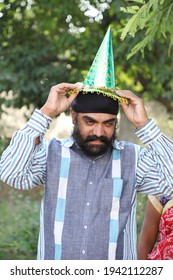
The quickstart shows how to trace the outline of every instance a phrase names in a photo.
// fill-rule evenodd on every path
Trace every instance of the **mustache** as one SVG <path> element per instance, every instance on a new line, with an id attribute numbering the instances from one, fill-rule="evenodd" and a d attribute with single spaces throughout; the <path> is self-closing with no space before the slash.
<path id="1" fill-rule="evenodd" d="M 86 143 L 91 141 L 95 141 L 98 140 L 103 143 L 108 144 L 109 142 L 108 138 L 104 136 L 99 136 L 99 137 L 95 135 L 91 135 L 87 137 L 84 142 Z"/>

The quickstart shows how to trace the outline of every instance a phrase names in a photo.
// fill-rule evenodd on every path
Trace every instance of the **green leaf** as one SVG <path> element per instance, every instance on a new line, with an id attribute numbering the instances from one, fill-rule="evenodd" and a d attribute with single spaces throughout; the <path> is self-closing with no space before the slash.
<path id="1" fill-rule="evenodd" d="M 129 2 L 133 2 L 143 4 L 145 4 L 145 0 L 128 0 Z"/>
<path id="2" fill-rule="evenodd" d="M 136 15 L 133 15 L 131 19 L 129 20 L 127 24 L 123 30 L 120 38 L 122 39 L 120 40 L 124 40 L 128 33 L 130 33 L 133 37 L 135 34 L 137 29 L 138 19 L 138 14 L 134 14 Z"/>

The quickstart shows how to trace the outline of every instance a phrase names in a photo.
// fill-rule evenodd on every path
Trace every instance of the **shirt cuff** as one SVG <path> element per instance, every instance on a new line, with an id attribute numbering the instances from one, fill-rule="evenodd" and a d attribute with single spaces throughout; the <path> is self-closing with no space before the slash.
<path id="1" fill-rule="evenodd" d="M 40 110 L 36 109 L 35 110 L 27 124 L 27 126 L 38 132 L 40 133 L 38 134 L 45 134 L 46 132 L 49 128 L 52 121 L 52 118 L 49 117 L 42 113 Z"/>
<path id="2" fill-rule="evenodd" d="M 136 129 L 135 132 L 136 136 L 144 143 L 142 144 L 148 145 L 154 141 L 159 137 L 161 136 L 161 132 L 160 130 L 153 120 L 150 119 L 145 126 L 139 129 Z"/>

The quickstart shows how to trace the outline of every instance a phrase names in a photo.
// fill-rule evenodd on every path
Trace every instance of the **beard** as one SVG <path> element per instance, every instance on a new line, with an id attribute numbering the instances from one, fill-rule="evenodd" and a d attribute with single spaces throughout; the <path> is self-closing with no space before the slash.
<path id="1" fill-rule="evenodd" d="M 108 148 L 112 147 L 112 144 L 113 142 L 116 138 L 115 129 L 113 135 L 109 138 L 105 136 L 101 136 L 99 137 L 95 135 L 90 135 L 85 138 L 81 135 L 80 130 L 76 121 L 72 135 L 77 144 L 88 156 L 93 157 L 99 156 L 106 152 L 108 149 Z M 95 141 L 98 140 L 102 143 L 98 144 L 100 145 L 92 144 L 91 141 Z"/>

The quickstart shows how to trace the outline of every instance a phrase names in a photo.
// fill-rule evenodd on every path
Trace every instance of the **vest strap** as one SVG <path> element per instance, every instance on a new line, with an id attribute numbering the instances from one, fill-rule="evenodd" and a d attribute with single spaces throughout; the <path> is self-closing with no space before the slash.
<path id="1" fill-rule="evenodd" d="M 57 199 L 55 217 L 54 231 L 55 245 L 55 259 L 59 260 L 61 259 L 62 249 L 62 236 L 64 221 L 65 216 L 66 196 L 68 179 L 70 164 L 70 150 L 62 145 L 62 151 L 60 168 L 60 172 L 59 185 Z"/>

